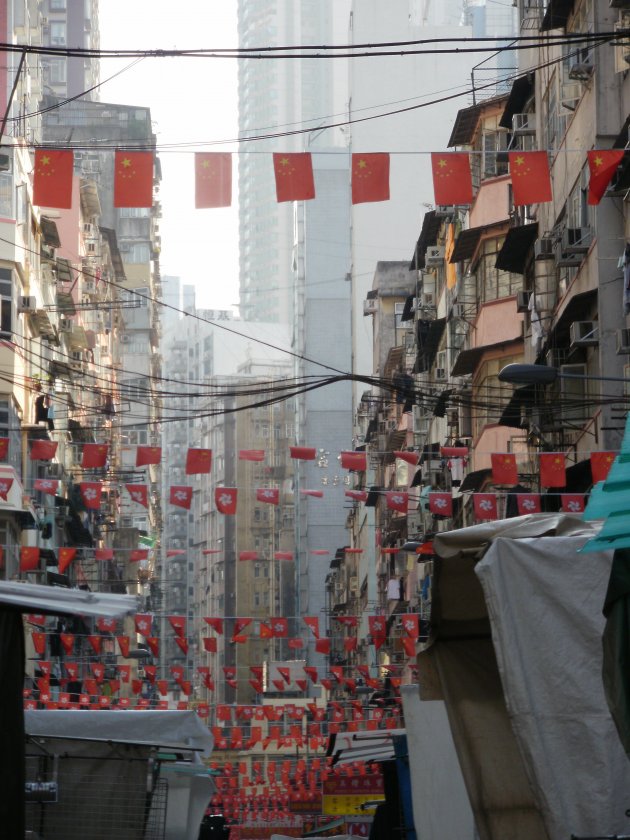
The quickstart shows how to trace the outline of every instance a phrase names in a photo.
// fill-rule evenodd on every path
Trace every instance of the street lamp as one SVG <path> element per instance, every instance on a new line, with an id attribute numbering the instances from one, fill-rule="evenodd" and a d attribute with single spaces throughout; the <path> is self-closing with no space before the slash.
<path id="1" fill-rule="evenodd" d="M 546 385 L 551 384 L 558 379 L 591 380 L 625 383 L 630 381 L 626 378 L 562 372 L 557 368 L 544 365 L 530 364 L 520 364 L 514 363 L 503 367 L 497 376 L 500 381 L 513 384 L 535 384 Z"/>

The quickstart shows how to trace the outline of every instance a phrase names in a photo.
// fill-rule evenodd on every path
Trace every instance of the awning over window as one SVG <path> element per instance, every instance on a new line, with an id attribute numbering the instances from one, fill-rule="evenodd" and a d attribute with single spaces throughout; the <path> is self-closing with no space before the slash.
<path id="1" fill-rule="evenodd" d="M 553 347 L 564 347 L 568 346 L 570 339 L 570 325 L 575 321 L 587 320 L 589 315 L 597 301 L 597 289 L 592 289 L 585 292 L 574 295 L 568 302 L 561 314 L 552 327 L 547 343 L 546 349 Z"/>
<path id="2" fill-rule="evenodd" d="M 528 255 L 538 237 L 538 222 L 514 227 L 508 230 L 504 243 L 497 255 L 495 266 L 497 269 L 520 274 L 524 274 Z"/>
<path id="3" fill-rule="evenodd" d="M 415 250 L 412 256 L 409 268 L 410 271 L 416 271 L 425 267 L 425 254 L 427 247 L 435 245 L 442 221 L 441 219 L 437 217 L 436 211 L 428 211 L 424 216 L 421 232 L 417 242 Z"/>
<path id="4" fill-rule="evenodd" d="M 513 428 L 523 428 L 522 423 L 523 410 L 531 407 L 535 404 L 537 396 L 537 390 L 541 387 L 534 384 L 530 384 L 519 388 L 515 388 L 499 419 L 499 425 L 506 426 Z"/>
<path id="5" fill-rule="evenodd" d="M 451 372 L 451 376 L 461 376 L 474 373 L 484 355 L 489 351 L 501 349 L 512 343 L 518 342 L 522 342 L 522 337 L 516 337 L 506 341 L 482 346 L 460 351 Z"/>
<path id="6" fill-rule="evenodd" d="M 417 333 L 418 353 L 414 369 L 414 373 L 421 373 L 425 372 L 429 369 L 435 358 L 441 340 L 443 335 L 446 323 L 446 318 L 441 318 L 432 320 L 421 320 L 417 322 Z"/>
<path id="7" fill-rule="evenodd" d="M 459 493 L 468 492 L 477 492 L 481 490 L 485 483 L 492 475 L 492 470 L 489 468 L 482 469 L 470 472 L 465 476 L 459 488 Z"/>
<path id="8" fill-rule="evenodd" d="M 53 248 L 58 248 L 61 244 L 56 223 L 52 219 L 42 216 L 40 219 L 40 225 L 44 242 L 49 246 Z"/>
<path id="9" fill-rule="evenodd" d="M 502 117 L 498 125 L 511 131 L 512 129 L 512 119 L 515 113 L 522 113 L 524 108 L 534 91 L 534 77 L 533 73 L 529 73 L 514 80 Z"/>
<path id="10" fill-rule="evenodd" d="M 549 0 L 539 31 L 547 31 L 558 28 L 564 28 L 572 11 L 575 4 L 575 0 Z"/>
<path id="11" fill-rule="evenodd" d="M 475 134 L 476 129 L 481 113 L 486 109 L 496 105 L 507 98 L 506 93 L 499 96 L 482 102 L 460 110 L 457 115 L 455 121 L 450 138 L 447 145 L 449 148 L 464 145 L 471 145 Z"/>
<path id="12" fill-rule="evenodd" d="M 411 295 L 407 296 L 404 306 L 403 311 L 400 318 L 401 322 L 412 320 L 414 315 L 413 305 L 415 299 L 415 295 Z"/>
<path id="13" fill-rule="evenodd" d="M 72 283 L 73 279 L 71 263 L 67 259 L 59 258 L 56 261 L 57 278 L 61 282 Z"/>

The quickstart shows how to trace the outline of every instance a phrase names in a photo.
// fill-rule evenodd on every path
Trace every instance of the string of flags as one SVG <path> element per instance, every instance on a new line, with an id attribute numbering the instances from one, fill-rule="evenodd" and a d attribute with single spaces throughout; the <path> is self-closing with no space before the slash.
<path id="1" fill-rule="evenodd" d="M 72 179 L 74 159 L 72 150 L 47 148 L 35 150 L 34 181 L 34 203 L 39 206 L 69 209 L 72 203 Z M 152 207 L 154 152 L 116 150 L 114 158 L 114 207 Z M 512 179 L 514 206 L 544 203 L 552 200 L 552 186 L 548 153 L 544 151 L 516 151 L 508 153 L 509 173 Z M 232 153 L 199 153 L 194 155 L 195 207 L 199 209 L 229 207 L 232 202 Z M 434 153 L 430 155 L 436 205 L 470 205 L 473 200 L 473 187 L 469 152 Z M 388 201 L 390 197 L 390 153 L 351 153 L 351 195 L 353 204 Z M 311 152 L 296 153 L 272 153 L 277 202 L 314 200 L 316 195 Z M 588 203 L 594 205 L 600 202 L 624 155 L 626 150 L 588 150 L 587 159 L 590 176 L 588 191 Z"/>

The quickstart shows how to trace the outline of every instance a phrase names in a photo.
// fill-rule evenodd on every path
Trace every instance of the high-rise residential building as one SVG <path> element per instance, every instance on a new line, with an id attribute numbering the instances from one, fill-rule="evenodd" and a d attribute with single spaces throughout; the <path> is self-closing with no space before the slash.
<path id="1" fill-rule="evenodd" d="M 99 13 L 99 0 L 42 0 L 40 10 L 44 43 L 53 47 L 92 50 L 98 50 L 100 46 Z M 100 81 L 100 60 L 94 56 L 47 56 L 42 56 L 42 91 L 45 96 L 53 96 L 63 99 L 84 94 L 84 99 L 95 100 L 100 98 L 98 89 L 92 90 Z"/>
<path id="2" fill-rule="evenodd" d="M 318 131 L 318 126 L 328 121 L 333 112 L 335 69 L 332 62 L 309 59 L 297 61 L 261 61 L 252 59 L 239 61 L 239 135 L 242 141 L 239 150 L 239 201 L 240 305 L 244 319 L 288 323 L 293 321 L 292 273 L 293 209 L 291 204 L 276 202 L 274 175 L 270 151 L 310 151 L 322 145 L 332 145 L 340 136 L 328 131 Z M 333 23 L 338 13 L 329 0 L 238 0 L 238 39 L 240 48 L 259 46 L 332 43 Z M 250 144 L 247 139 L 269 132 L 283 131 L 304 126 L 313 127 L 313 134 L 282 137 Z"/>

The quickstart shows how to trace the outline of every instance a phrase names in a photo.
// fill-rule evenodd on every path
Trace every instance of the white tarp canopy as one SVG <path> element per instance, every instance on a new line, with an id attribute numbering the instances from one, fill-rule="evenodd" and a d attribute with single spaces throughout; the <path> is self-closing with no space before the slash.
<path id="1" fill-rule="evenodd" d="M 546 838 L 564 840 L 573 833 L 583 836 L 629 833 L 625 811 L 630 805 L 630 766 L 607 707 L 602 686 L 602 611 L 612 560 L 612 552 L 581 554 L 577 551 L 598 528 L 573 517 L 556 514 L 516 518 L 439 535 L 434 542 L 437 553 L 444 558 L 436 573 L 437 639 L 426 659 L 436 667 L 464 777 L 482 840 Z"/>
<path id="2" fill-rule="evenodd" d="M 104 593 L 96 593 L 88 591 L 43 585 L 9 581 L 0 581 L 0 609 L 6 608 L 23 612 L 54 614 L 67 614 L 106 617 L 119 617 L 138 610 L 139 600 L 134 596 Z"/>

